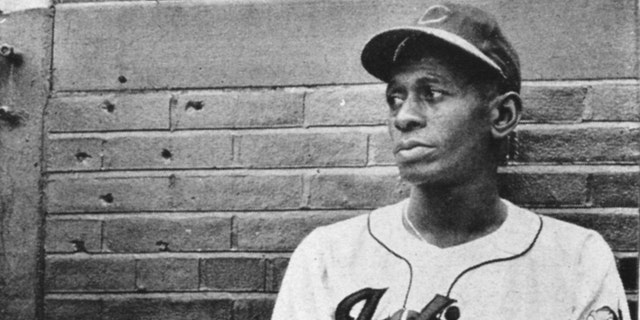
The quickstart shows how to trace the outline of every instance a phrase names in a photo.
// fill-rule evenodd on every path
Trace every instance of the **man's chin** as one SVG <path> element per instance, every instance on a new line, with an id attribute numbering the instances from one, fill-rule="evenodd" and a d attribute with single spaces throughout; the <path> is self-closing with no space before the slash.
<path id="1" fill-rule="evenodd" d="M 403 164 L 397 164 L 401 178 L 405 181 L 415 186 L 450 186 L 462 183 L 468 178 L 462 175 L 452 167 L 443 167 L 439 165 L 439 163 L 432 162 L 427 164 L 423 163 Z"/>
<path id="2" fill-rule="evenodd" d="M 400 177 L 405 181 L 413 185 L 436 184 L 442 179 L 438 173 L 431 170 L 420 169 L 413 166 L 404 166 L 398 165 Z"/>

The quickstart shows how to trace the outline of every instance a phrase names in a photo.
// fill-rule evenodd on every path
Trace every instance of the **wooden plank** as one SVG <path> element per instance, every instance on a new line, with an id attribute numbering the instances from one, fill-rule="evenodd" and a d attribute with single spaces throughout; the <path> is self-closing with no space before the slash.
<path id="1" fill-rule="evenodd" d="M 149 2 L 119 2 L 59 5 L 55 18 L 54 89 L 63 91 L 159 88 L 194 88 L 248 86 L 276 86 L 376 82 L 360 66 L 360 50 L 372 35 L 385 28 L 410 23 L 418 17 L 429 4 L 421 0 L 291 1 L 270 1 L 244 0 L 240 1 Z M 635 1 L 584 0 L 554 1 L 501 0 L 478 4 L 496 15 L 521 56 L 523 74 L 526 79 L 628 78 L 636 76 Z"/>
<path id="2" fill-rule="evenodd" d="M 0 319 L 42 319 L 42 286 L 39 279 L 44 266 L 40 256 L 44 217 L 42 213 L 40 197 L 42 116 L 49 92 L 48 78 L 50 67 L 53 20 L 49 9 L 33 9 L 28 11 L 16 12 L 2 16 L 0 27 L 0 43 L 8 43 L 22 52 L 23 62 L 18 65 L 8 64 L 6 59 L 0 59 L 0 105 L 9 105 L 20 120 L 14 123 L 0 120 Z"/>

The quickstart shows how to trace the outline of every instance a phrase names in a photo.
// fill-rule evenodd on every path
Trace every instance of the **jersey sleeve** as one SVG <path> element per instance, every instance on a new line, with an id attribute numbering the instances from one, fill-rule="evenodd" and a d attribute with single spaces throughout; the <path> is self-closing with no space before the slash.
<path id="1" fill-rule="evenodd" d="M 329 294 L 324 281 L 326 277 L 326 270 L 320 232 L 317 229 L 305 238 L 295 250 L 291 257 L 281 285 L 272 316 L 271 320 L 287 320 L 294 319 L 317 320 L 331 320 L 333 315 L 329 306 Z"/>
<path id="2" fill-rule="evenodd" d="M 577 317 L 574 319 L 583 320 L 630 320 L 629 310 L 624 289 L 616 266 L 615 259 L 611 250 L 603 238 L 598 234 L 593 232 L 586 240 L 580 256 L 578 275 L 576 286 L 578 289 L 578 303 L 576 311 Z"/>

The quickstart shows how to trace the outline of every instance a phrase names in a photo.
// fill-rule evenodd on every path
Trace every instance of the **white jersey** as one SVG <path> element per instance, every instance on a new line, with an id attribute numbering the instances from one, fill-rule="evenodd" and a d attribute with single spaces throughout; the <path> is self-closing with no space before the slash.
<path id="1" fill-rule="evenodd" d="M 507 218 L 497 230 L 486 236 L 457 246 L 440 248 L 417 239 L 403 226 L 402 217 L 408 200 L 376 210 L 371 213 L 317 229 L 307 236 L 292 255 L 275 306 L 272 320 L 387 319 L 396 319 L 403 309 L 420 313 L 436 295 L 442 303 L 435 319 L 462 320 L 573 320 L 630 319 L 626 298 L 612 252 L 601 236 L 594 231 L 533 213 L 503 200 L 508 209 Z"/>

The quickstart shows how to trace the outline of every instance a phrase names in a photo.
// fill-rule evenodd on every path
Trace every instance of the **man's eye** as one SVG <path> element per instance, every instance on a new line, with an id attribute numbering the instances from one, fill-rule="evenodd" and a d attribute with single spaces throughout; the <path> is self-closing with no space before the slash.
<path id="1" fill-rule="evenodd" d="M 398 109 L 403 103 L 404 101 L 401 97 L 397 96 L 388 96 L 387 99 L 388 104 L 391 109 L 394 110 Z"/>
<path id="2" fill-rule="evenodd" d="M 436 101 L 442 98 L 443 94 L 444 94 L 443 91 L 438 90 L 434 90 L 430 88 L 428 88 L 424 90 L 423 95 L 424 100 L 429 101 Z"/>

